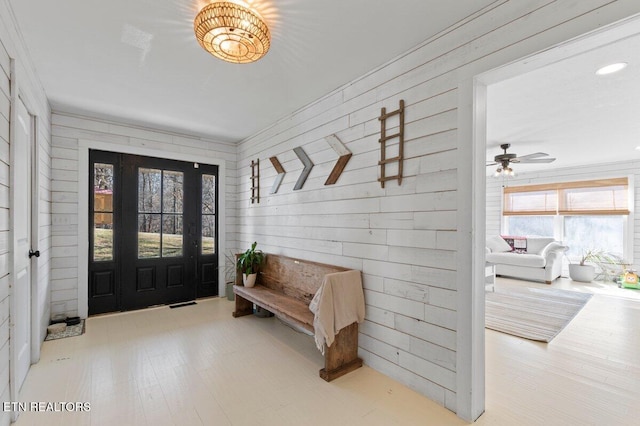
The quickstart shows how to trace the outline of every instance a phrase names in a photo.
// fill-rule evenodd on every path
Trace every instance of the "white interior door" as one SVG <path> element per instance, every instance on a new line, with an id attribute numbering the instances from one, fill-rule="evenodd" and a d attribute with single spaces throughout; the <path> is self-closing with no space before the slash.
<path id="1" fill-rule="evenodd" d="M 32 118 L 22 101 L 17 97 L 15 104 L 14 123 L 13 127 L 14 135 L 10 148 L 12 152 L 11 161 L 11 211 L 13 238 L 12 244 L 13 264 L 13 277 L 11 285 L 10 327 L 10 370 L 11 396 L 15 402 L 30 367 L 31 355 L 31 289 L 29 252 L 30 248 L 31 188 L 31 122 Z"/>

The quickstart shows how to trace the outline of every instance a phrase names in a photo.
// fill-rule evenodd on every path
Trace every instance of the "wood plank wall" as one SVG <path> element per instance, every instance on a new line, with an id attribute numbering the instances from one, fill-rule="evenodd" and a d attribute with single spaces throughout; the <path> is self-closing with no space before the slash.
<path id="1" fill-rule="evenodd" d="M 235 224 L 236 213 L 235 208 L 236 168 L 236 144 L 217 142 L 202 138 L 120 123 L 67 114 L 54 111 L 52 115 L 52 168 L 51 172 L 53 205 L 52 210 L 52 243 L 55 248 L 51 272 L 52 294 L 51 299 L 52 303 L 62 303 L 68 315 L 78 315 L 78 288 L 79 282 L 86 286 L 87 277 L 78 277 L 78 195 L 79 179 L 89 178 L 78 174 L 78 140 L 85 140 L 111 144 L 116 152 L 119 146 L 152 147 L 158 151 L 158 155 L 170 158 L 172 153 L 180 153 L 217 158 L 226 161 L 226 188 L 222 189 L 226 201 L 226 211 L 227 223 L 220 223 L 220 232 L 225 232 L 227 250 L 237 248 Z"/>
<path id="2" fill-rule="evenodd" d="M 37 135 L 40 162 L 38 168 L 40 187 L 38 188 L 40 211 L 39 241 L 33 245 L 41 251 L 41 257 L 32 263 L 38 269 L 38 284 L 33 296 L 37 313 L 38 323 L 36 327 L 39 343 L 44 339 L 50 315 L 50 292 L 49 283 L 51 230 L 50 171 L 50 112 L 48 102 L 25 49 L 11 11 L 6 0 L 1 0 L 0 5 L 0 396 L 0 401 L 11 401 L 9 390 L 9 291 L 11 280 L 9 212 L 10 205 L 9 170 L 10 155 L 9 134 L 10 100 L 10 58 L 15 59 L 20 92 L 31 112 L 37 116 Z M 0 412 L 0 425 L 9 425 L 11 412 Z"/>
<path id="3" fill-rule="evenodd" d="M 470 342 L 462 359 L 457 356 L 457 325 L 462 317 L 467 325 L 469 313 L 457 311 L 459 285 L 470 284 L 457 276 L 460 270 L 466 271 L 471 259 L 471 241 L 460 246 L 457 231 L 463 223 L 471 223 L 471 212 L 459 209 L 460 171 L 472 165 L 459 161 L 460 150 L 469 153 L 471 138 L 460 134 L 461 128 L 459 109 L 460 101 L 472 103 L 460 89 L 463 82 L 468 87 L 472 77 L 640 11 L 638 2 L 598 0 L 578 1 L 498 1 L 398 58 L 314 102 L 241 143 L 238 160 L 238 226 L 241 249 L 255 241 L 265 251 L 363 270 L 367 309 L 366 320 L 360 330 L 360 354 L 370 366 L 406 384 L 457 413 L 457 401 L 469 399 L 456 394 L 459 382 L 457 359 L 470 360 Z M 382 190 L 379 183 L 379 109 L 396 109 L 401 98 L 405 101 L 405 176 L 401 187 L 391 182 Z M 259 204 L 250 205 L 249 166 L 252 159 L 266 159 L 276 155 L 287 173 L 277 193 L 264 196 Z M 337 183 L 329 187 L 322 185 L 338 157 L 323 138 L 334 133 L 354 155 Z M 315 165 L 302 189 L 294 192 L 293 186 L 302 169 L 292 150 L 301 145 Z M 270 188 L 277 173 L 265 160 L 260 179 L 260 186 Z M 463 407 L 466 419 L 480 414 Z"/>
<path id="4" fill-rule="evenodd" d="M 9 317 L 9 304 L 10 260 L 9 206 L 9 155 L 10 147 L 9 143 L 10 83 L 9 57 L 4 46 L 0 46 L 0 166 L 0 348 L 0 385 L 3 401 L 9 401 Z M 0 424 L 9 424 L 9 413 L 2 413 Z"/>
<path id="5" fill-rule="evenodd" d="M 543 183 L 577 181 L 632 176 L 630 180 L 634 187 L 633 196 L 634 196 L 633 209 L 635 213 L 630 223 L 632 227 L 633 250 L 634 258 L 632 259 L 634 269 L 639 270 L 640 264 L 640 215 L 636 212 L 640 212 L 640 165 L 640 161 L 631 161 L 565 168 L 544 170 L 537 172 L 518 174 L 507 182 L 509 186 L 525 185 Z M 487 178 L 486 230 L 487 236 L 500 234 L 500 227 L 502 216 L 502 179 Z"/>

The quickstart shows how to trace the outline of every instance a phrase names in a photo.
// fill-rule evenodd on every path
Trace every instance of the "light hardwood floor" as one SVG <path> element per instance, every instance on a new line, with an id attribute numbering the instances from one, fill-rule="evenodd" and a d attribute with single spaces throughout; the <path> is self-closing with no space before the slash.
<path id="1" fill-rule="evenodd" d="M 23 389 L 22 401 L 78 401 L 91 403 L 90 413 L 22 413 L 18 425 L 255 425 L 465 425 L 452 413 L 407 388 L 366 366 L 329 384 L 318 378 L 318 370 L 322 365 L 322 358 L 311 337 L 295 332 L 274 318 L 231 317 L 233 303 L 223 299 L 210 299 L 193 306 L 176 309 L 162 308 L 90 318 L 85 335 L 44 343 L 41 361 L 32 367 Z M 593 291 L 597 293 L 566 329 L 548 345 L 533 342 L 487 330 L 487 410 L 476 425 L 633 425 L 640 419 L 640 332 L 640 293 L 590 285 L 575 288 L 570 280 L 561 280 L 553 286 L 581 291 Z M 495 288 L 537 285 L 520 281 L 499 279 Z"/>
<path id="2" fill-rule="evenodd" d="M 494 414 L 501 420 L 497 423 L 488 424 L 547 425 L 640 425 L 640 301 L 640 291 L 619 289 L 615 284 L 595 283 L 578 283 L 562 277 L 550 285 L 500 278 L 496 282 L 496 291 L 516 287 L 551 287 L 593 293 L 593 297 L 565 329 L 548 344 L 530 341 L 486 329 L 487 418 L 492 418 Z"/>

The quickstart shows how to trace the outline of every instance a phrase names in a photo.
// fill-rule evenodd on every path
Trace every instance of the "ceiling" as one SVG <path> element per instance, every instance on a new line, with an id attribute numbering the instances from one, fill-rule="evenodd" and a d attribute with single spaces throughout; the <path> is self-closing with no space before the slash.
<path id="1" fill-rule="evenodd" d="M 494 1 L 448 2 L 437 0 L 277 0 L 255 0 L 247 2 L 263 15 L 272 32 L 271 49 L 264 58 L 252 64 L 230 64 L 215 58 L 201 48 L 194 37 L 193 18 L 208 0 L 67 0 L 63 2 L 47 0 L 9 0 L 46 93 L 54 110 L 115 119 L 229 141 L 242 140 L 337 88 L 400 55 L 428 38 Z"/>
<path id="2" fill-rule="evenodd" d="M 509 151 L 521 155 L 537 152 L 544 152 L 557 159 L 554 163 L 530 165 L 520 164 L 512 166 L 516 173 L 548 169 L 640 159 L 640 124 L 640 35 L 635 35 L 600 48 L 575 56 L 526 74 L 489 86 L 487 96 L 487 161 L 492 161 L 494 156 L 502 152 L 498 146 L 502 143 L 512 143 Z M 600 67 L 616 62 L 626 62 L 629 66 L 617 73 L 598 77 L 595 73 Z M 497 167 L 487 167 L 488 174 L 493 173 Z"/>

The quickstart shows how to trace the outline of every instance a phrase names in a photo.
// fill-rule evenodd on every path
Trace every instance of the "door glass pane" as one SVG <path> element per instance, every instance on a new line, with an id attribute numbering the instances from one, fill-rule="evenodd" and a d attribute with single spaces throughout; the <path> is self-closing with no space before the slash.
<path id="1" fill-rule="evenodd" d="M 163 216 L 162 243 L 162 257 L 178 257 L 183 255 L 183 219 L 182 215 L 172 214 Z"/>
<path id="2" fill-rule="evenodd" d="M 163 171 L 163 207 L 162 211 L 165 213 L 183 213 L 183 172 Z"/>
<path id="3" fill-rule="evenodd" d="M 215 175 L 208 175 L 204 174 L 206 175 L 202 175 L 202 214 L 215 214 Z"/>
<path id="4" fill-rule="evenodd" d="M 93 261 L 109 261 L 113 260 L 113 214 L 109 213 L 94 213 L 94 222 Z"/>
<path id="5" fill-rule="evenodd" d="M 114 169 L 112 164 L 94 163 L 94 181 L 93 228 L 94 226 L 93 257 L 93 261 L 113 261 L 113 175 Z"/>
<path id="6" fill-rule="evenodd" d="M 202 245 L 201 254 L 215 254 L 215 215 L 202 215 Z"/>
<path id="7" fill-rule="evenodd" d="M 202 202 L 202 213 L 201 220 L 202 224 L 201 247 L 201 254 L 215 254 L 215 217 L 216 207 L 215 203 L 216 177 L 215 175 L 202 174 L 202 192 L 201 196 Z"/>
<path id="8" fill-rule="evenodd" d="M 113 165 L 109 164 L 95 163 L 94 166 L 94 211 L 111 212 L 113 211 L 112 203 L 113 195 Z"/>
<path id="9" fill-rule="evenodd" d="M 162 174 L 161 170 L 154 169 L 140 168 L 138 172 L 138 211 L 148 213 L 161 213 L 161 178 Z"/>
<path id="10" fill-rule="evenodd" d="M 160 246 L 161 214 L 138 214 L 138 258 L 151 258 L 160 257 Z"/>

